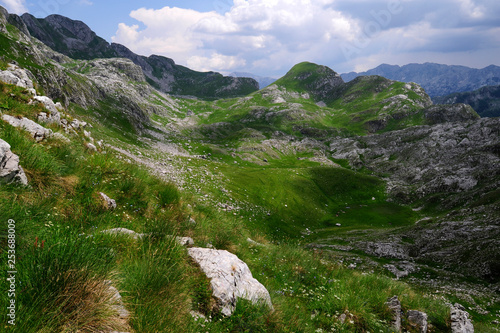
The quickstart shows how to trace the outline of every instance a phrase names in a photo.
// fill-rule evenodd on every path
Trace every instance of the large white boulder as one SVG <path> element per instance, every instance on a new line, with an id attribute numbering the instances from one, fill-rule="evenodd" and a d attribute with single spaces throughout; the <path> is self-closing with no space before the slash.
<path id="1" fill-rule="evenodd" d="M 254 303 L 266 303 L 272 310 L 273 308 L 269 293 L 263 285 L 253 277 L 251 272 L 247 265 L 235 255 L 227 251 L 202 248 L 189 248 L 188 252 L 205 274 L 211 281 L 213 296 L 217 302 L 218 307 L 224 315 L 229 316 L 234 312 L 238 297 L 248 300 Z"/>
<path id="2" fill-rule="evenodd" d="M 21 118 L 8 115 L 2 115 L 2 119 L 7 122 L 11 125 L 15 127 L 20 127 L 29 132 L 33 137 L 37 141 L 41 141 L 52 136 L 53 133 L 52 130 L 46 128 L 29 119 L 22 117 Z"/>

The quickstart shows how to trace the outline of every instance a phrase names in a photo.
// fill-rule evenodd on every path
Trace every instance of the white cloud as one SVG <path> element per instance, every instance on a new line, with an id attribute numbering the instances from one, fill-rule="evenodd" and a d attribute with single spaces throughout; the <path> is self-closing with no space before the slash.
<path id="1" fill-rule="evenodd" d="M 89 6 L 93 6 L 94 3 L 92 1 L 88 0 L 80 0 L 80 5 Z"/>
<path id="2" fill-rule="evenodd" d="M 25 0 L 2 0 L 1 2 L 10 13 L 21 14 L 28 12 L 28 11 L 25 5 Z"/>
<path id="3" fill-rule="evenodd" d="M 304 52 L 316 48 L 316 44 L 335 43 L 346 38 L 352 38 L 356 32 L 356 22 L 339 12 L 323 6 L 331 4 L 334 0 L 234 0 L 233 6 L 223 15 L 216 12 L 198 12 L 193 10 L 167 7 L 157 10 L 141 8 L 132 12 L 131 17 L 144 24 L 145 28 L 141 29 L 136 25 L 120 24 L 112 41 L 126 45 L 136 52 L 147 55 L 155 53 L 171 57 L 177 62 L 188 65 L 197 70 L 212 70 L 221 71 L 251 64 L 260 57 L 271 59 L 273 54 L 281 54 L 284 58 L 274 60 L 288 67 L 288 61 L 296 57 L 286 55 L 287 53 Z M 268 61 L 268 66 L 274 66 Z"/>
<path id="4" fill-rule="evenodd" d="M 192 68 L 196 69 L 200 71 L 210 71 L 215 68 L 219 71 L 230 71 L 236 68 L 240 68 L 246 66 L 246 61 L 237 57 L 233 56 L 227 56 L 217 53 L 213 53 L 210 57 L 194 56 L 190 57 L 187 61 L 188 66 Z"/>
<path id="5" fill-rule="evenodd" d="M 400 54 L 438 54 L 435 52 L 449 52 L 463 53 L 456 59 L 464 59 L 464 48 L 481 47 L 495 41 L 482 21 L 487 19 L 490 26 L 499 27 L 493 18 L 500 8 L 494 0 L 446 0 L 437 4 L 428 0 L 379 0 L 234 0 L 232 5 L 223 15 L 215 11 L 206 12 L 170 7 L 155 9 L 140 8 L 129 15 L 141 23 L 132 25 L 120 24 L 113 41 L 123 44 L 142 55 L 158 54 L 173 58 L 176 62 L 198 70 L 212 70 L 217 71 L 234 70 L 252 72 L 271 76 L 282 74 L 297 62 L 306 60 L 328 65 L 337 71 L 346 71 L 365 66 L 362 62 L 372 64 L 385 58 L 394 59 Z M 459 43 L 462 33 L 468 42 Z M 477 39 L 470 37 L 479 30 Z"/>

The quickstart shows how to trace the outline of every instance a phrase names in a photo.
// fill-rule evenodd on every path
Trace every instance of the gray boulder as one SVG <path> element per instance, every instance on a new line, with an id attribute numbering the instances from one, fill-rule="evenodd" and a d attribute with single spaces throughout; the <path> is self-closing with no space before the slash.
<path id="1" fill-rule="evenodd" d="M 408 323 L 413 327 L 420 333 L 427 333 L 428 328 L 427 315 L 426 313 L 414 310 L 409 310 L 407 314 Z"/>
<path id="2" fill-rule="evenodd" d="M 2 115 L 2 119 L 7 122 L 11 125 L 15 127 L 19 127 L 29 132 L 33 137 L 37 141 L 41 141 L 52 136 L 53 133 L 52 130 L 46 128 L 38 124 L 31 120 L 24 117 L 19 118 L 8 115 Z"/>
<path id="3" fill-rule="evenodd" d="M 269 293 L 265 287 L 253 277 L 248 266 L 235 255 L 225 250 L 217 250 L 202 248 L 191 248 L 187 251 L 211 281 L 212 294 L 217 302 L 217 307 L 224 315 L 229 316 L 234 312 L 238 297 L 248 300 L 254 303 L 261 302 L 267 304 L 272 310 L 273 308 Z"/>
<path id="4" fill-rule="evenodd" d="M 145 235 L 137 233 L 134 231 L 124 228 L 112 228 L 114 229 L 104 230 L 100 232 L 102 233 L 112 235 L 122 236 L 126 236 L 131 237 L 135 239 L 141 238 Z"/>
<path id="5" fill-rule="evenodd" d="M 12 84 L 26 89 L 34 89 L 33 83 L 27 71 L 18 67 L 18 66 L 9 63 L 7 70 L 3 71 L 0 71 L 0 80 L 8 84 Z"/>
<path id="6" fill-rule="evenodd" d="M 41 121 L 49 123 L 54 123 L 58 125 L 62 124 L 61 123 L 61 119 L 60 114 L 53 100 L 46 96 L 35 96 L 34 99 L 40 103 L 42 103 L 48 112 L 49 113 L 43 112 L 38 115 L 38 120 Z"/>
<path id="7" fill-rule="evenodd" d="M 401 308 L 401 304 L 398 298 L 398 296 L 392 296 L 394 297 L 388 299 L 386 303 L 392 315 L 391 326 L 393 328 L 397 331 L 395 332 L 401 332 L 401 315 L 402 311 Z"/>
<path id="8" fill-rule="evenodd" d="M 0 181 L 4 183 L 18 183 L 24 185 L 28 185 L 28 181 L 23 169 L 19 164 L 19 157 L 11 152 L 10 147 L 8 143 L 1 139 L 0 140 Z"/>
<path id="9" fill-rule="evenodd" d="M 100 193 L 101 197 L 103 198 L 106 204 L 108 209 L 113 210 L 117 208 L 117 205 L 115 200 L 110 198 L 105 194 L 101 192 Z"/>
<path id="10" fill-rule="evenodd" d="M 451 327 L 452 333 L 474 333 L 474 328 L 468 313 L 462 305 L 457 303 L 451 307 Z"/>

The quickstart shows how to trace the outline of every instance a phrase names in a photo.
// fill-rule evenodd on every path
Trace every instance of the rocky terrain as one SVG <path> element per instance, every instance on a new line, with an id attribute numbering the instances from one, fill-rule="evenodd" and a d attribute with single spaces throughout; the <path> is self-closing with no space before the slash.
<path id="1" fill-rule="evenodd" d="M 498 85 L 500 81 L 500 67 L 492 65 L 482 69 L 476 69 L 463 66 L 453 66 L 431 63 L 426 63 L 422 64 L 410 64 L 402 66 L 383 64 L 375 68 L 364 72 L 358 73 L 352 72 L 341 75 L 346 81 L 350 81 L 356 77 L 363 75 L 379 75 L 392 80 L 407 82 L 415 82 L 421 85 L 431 97 L 443 96 L 459 92 L 473 91 L 484 86 L 489 86 Z"/>
<path id="2" fill-rule="evenodd" d="M 463 103 L 471 105 L 478 114 L 482 117 L 500 117 L 500 86 L 496 86 L 486 86 L 474 91 L 470 92 L 456 93 L 444 96 L 434 98 L 433 101 L 439 104 L 446 104 Z"/>

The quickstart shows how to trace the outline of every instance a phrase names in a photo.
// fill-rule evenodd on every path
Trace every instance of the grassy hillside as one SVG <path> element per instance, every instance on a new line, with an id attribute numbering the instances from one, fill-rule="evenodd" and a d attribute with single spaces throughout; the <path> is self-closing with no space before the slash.
<path id="1" fill-rule="evenodd" d="M 0 137 L 10 143 L 28 176 L 31 185 L 26 188 L 2 185 L 0 189 L 1 220 L 15 219 L 18 246 L 17 269 L 20 283 L 17 296 L 18 318 L 16 327 L 4 326 L 6 332 L 129 330 L 139 332 L 250 331 L 254 332 L 327 331 L 356 332 L 388 331 L 389 314 L 384 304 L 388 297 L 399 294 L 404 309 L 418 309 L 428 312 L 435 332 L 447 332 L 449 310 L 444 304 L 405 284 L 377 274 L 367 274 L 347 269 L 325 253 L 307 251 L 292 242 L 272 241 L 273 237 L 248 219 L 253 210 L 243 208 L 241 214 L 222 213 L 209 204 L 203 204 L 191 191 L 181 192 L 173 185 L 150 175 L 147 169 L 124 161 L 124 156 L 111 152 L 91 152 L 84 148 L 85 137 L 71 136 L 71 144 L 52 139 L 37 143 L 23 132 L 1 122 Z M 347 212 L 338 220 L 345 224 L 356 223 L 361 215 L 367 220 L 356 227 L 386 227 L 385 221 L 367 218 L 389 208 L 384 201 L 383 184 L 375 178 L 340 168 L 312 167 L 308 164 L 288 168 L 278 165 L 284 161 L 276 160 L 273 165 L 263 169 L 248 166 L 237 170 L 227 163 L 214 161 L 230 179 L 224 186 L 238 197 L 247 194 L 247 202 L 261 206 L 273 213 L 267 227 L 277 227 L 280 219 L 302 224 L 308 213 L 322 208 L 330 217 L 346 204 L 365 206 L 355 213 Z M 206 311 L 209 300 L 208 283 L 188 259 L 186 251 L 173 240 L 170 235 L 192 236 L 199 247 L 209 242 L 220 249 L 228 249 L 247 262 L 256 278 L 269 289 L 275 309 L 274 313 L 242 301 L 238 304 L 235 314 L 228 319 Z M 3 111 L 31 117 L 39 109 L 24 104 L 24 91 L 4 84 L 1 95 Z M 110 297 L 105 280 L 110 280 L 121 292 L 125 305 L 132 315 L 128 323 L 119 320 L 107 301 Z M 99 232 L 116 226 L 151 235 L 138 239 L 107 235 Z M 104 192 L 117 201 L 117 210 L 108 210 L 98 192 Z M 211 322 L 196 321 L 188 314 L 192 309 L 204 312 L 212 318 Z M 280 224 L 282 235 L 298 236 L 297 229 Z M 2 258 L 6 256 L 6 225 L 2 224 Z M 260 246 L 247 242 L 249 236 L 265 245 Z M 8 301 L 4 292 L 1 304 Z M 396 212 L 402 208 L 389 205 Z M 3 289 L 7 288 L 6 280 L 2 280 Z M 191 217 L 197 224 L 188 223 Z"/>

